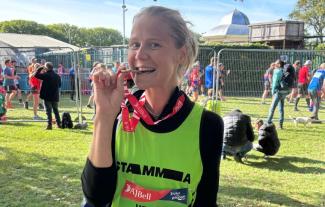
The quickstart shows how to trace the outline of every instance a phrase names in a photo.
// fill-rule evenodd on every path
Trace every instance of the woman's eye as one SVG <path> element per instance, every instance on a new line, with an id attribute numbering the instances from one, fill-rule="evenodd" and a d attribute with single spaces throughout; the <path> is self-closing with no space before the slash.
<path id="1" fill-rule="evenodd" d="M 161 47 L 161 45 L 157 43 L 151 43 L 150 46 L 151 49 L 157 49 Z"/>
<path id="2" fill-rule="evenodd" d="M 129 44 L 129 49 L 136 49 L 140 47 L 140 43 L 133 43 Z"/>

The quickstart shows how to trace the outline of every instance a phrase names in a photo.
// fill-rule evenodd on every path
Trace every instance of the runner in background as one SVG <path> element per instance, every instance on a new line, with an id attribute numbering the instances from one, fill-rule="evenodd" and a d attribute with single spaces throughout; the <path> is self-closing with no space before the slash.
<path id="1" fill-rule="evenodd" d="M 298 91 L 298 78 L 299 72 L 301 65 L 300 60 L 296 60 L 293 65 L 293 66 L 295 70 L 295 74 L 294 85 L 290 94 L 286 97 L 288 102 L 291 103 L 293 103 L 293 100 L 297 97 Z"/>
<path id="2" fill-rule="evenodd" d="M 311 97 L 312 101 L 312 107 L 311 105 L 312 110 L 312 114 L 311 119 L 318 121 L 319 119 L 318 114 L 320 106 L 321 100 L 321 91 L 325 77 L 325 63 L 322 63 L 319 68 L 320 69 L 317 69 L 312 78 L 309 84 L 308 88 L 308 92 Z"/>
<path id="3" fill-rule="evenodd" d="M 299 70 L 298 79 L 298 93 L 297 97 L 295 101 L 294 111 L 299 111 L 298 108 L 298 104 L 301 97 L 305 97 L 307 106 L 309 109 L 309 111 L 312 111 L 312 108 L 310 108 L 310 98 L 308 92 L 308 85 L 311 78 L 310 77 L 310 72 L 312 64 L 312 62 L 311 60 L 307 60 L 304 64 L 304 66 Z"/>
<path id="4" fill-rule="evenodd" d="M 39 65 L 38 63 L 37 65 L 37 60 L 36 58 L 32 58 L 32 63 L 28 68 L 29 82 L 30 88 L 30 92 L 26 98 L 24 105 L 25 108 L 28 109 L 28 102 L 33 96 L 33 111 L 34 115 L 33 119 L 35 120 L 39 120 L 42 118 L 38 116 L 38 108 L 40 103 L 39 96 L 41 85 L 41 81 L 35 77 L 32 77 L 32 75 L 36 69 Z"/>

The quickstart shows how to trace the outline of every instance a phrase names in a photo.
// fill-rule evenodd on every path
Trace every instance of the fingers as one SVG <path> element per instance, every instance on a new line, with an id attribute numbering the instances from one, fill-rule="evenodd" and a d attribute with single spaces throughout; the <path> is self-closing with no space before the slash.
<path id="1" fill-rule="evenodd" d="M 124 78 L 125 74 L 121 73 L 117 75 L 119 76 L 115 79 L 116 81 L 116 87 L 118 91 L 123 92 L 124 90 Z"/>
<path id="2" fill-rule="evenodd" d="M 116 86 L 116 82 L 117 76 L 113 71 L 102 69 L 97 69 L 93 74 L 92 78 L 94 83 L 94 86 L 98 88 L 106 88 L 110 87 L 115 88 Z"/>

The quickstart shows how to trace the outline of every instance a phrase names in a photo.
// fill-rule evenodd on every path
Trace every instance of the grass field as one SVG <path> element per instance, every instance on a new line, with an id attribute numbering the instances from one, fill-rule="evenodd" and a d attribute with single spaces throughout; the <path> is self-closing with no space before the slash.
<path id="1" fill-rule="evenodd" d="M 32 207 L 45 206 L 79 206 L 82 199 L 82 192 L 80 184 L 80 175 L 84 165 L 92 135 L 92 126 L 85 130 L 61 130 L 55 128 L 51 131 L 44 131 L 46 123 L 13 123 L 5 125 L 0 124 L 0 206 L 28 206 Z M 231 157 L 221 162 L 220 190 L 218 196 L 218 203 L 223 206 L 325 206 L 325 124 L 314 124 L 310 126 L 297 128 L 288 120 L 284 123 L 285 130 L 278 131 L 281 142 L 281 147 L 279 152 L 276 156 L 266 159 L 258 152 L 250 152 L 247 160 L 244 160 L 245 164 L 237 164 Z M 266 116 L 269 105 L 260 105 L 258 99 L 250 98 L 229 98 L 221 104 L 223 111 L 228 111 L 234 108 L 239 108 L 254 118 Z M 8 119 L 30 119 L 33 111 L 23 109 L 15 103 L 16 109 L 8 111 Z M 287 114 L 294 116 L 309 115 L 302 103 L 300 112 L 294 113 L 291 106 L 285 109 L 287 119 Z M 66 100 L 61 105 L 61 111 L 75 112 L 73 102 Z M 92 115 L 91 110 L 85 109 L 85 115 L 89 120 Z M 319 117 L 325 119 L 324 108 Z M 45 112 L 40 112 L 41 116 L 45 118 Z"/>

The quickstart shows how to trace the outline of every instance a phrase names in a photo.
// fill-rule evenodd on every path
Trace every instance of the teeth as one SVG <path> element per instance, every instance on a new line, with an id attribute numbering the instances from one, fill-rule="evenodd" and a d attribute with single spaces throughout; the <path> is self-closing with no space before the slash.
<path id="1" fill-rule="evenodd" d="M 136 68 L 140 71 L 143 72 L 153 71 L 156 69 L 152 68 Z"/>

